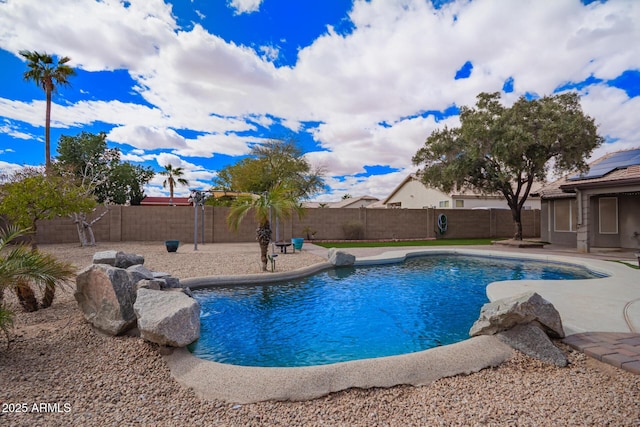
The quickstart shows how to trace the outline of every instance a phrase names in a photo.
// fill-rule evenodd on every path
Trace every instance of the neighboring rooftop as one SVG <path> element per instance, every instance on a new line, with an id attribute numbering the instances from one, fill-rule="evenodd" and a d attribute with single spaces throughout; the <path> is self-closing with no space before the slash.
<path id="1" fill-rule="evenodd" d="M 341 200 L 337 202 L 315 202 L 311 201 L 303 203 L 303 207 L 308 208 L 354 208 L 367 207 L 380 200 L 376 197 L 364 195 L 366 196 L 352 197 L 347 198 Z"/>
<path id="2" fill-rule="evenodd" d="M 172 197 L 174 198 L 166 197 L 153 197 L 147 196 L 139 203 L 144 206 L 168 206 L 172 205 L 177 206 L 190 206 L 191 203 L 188 197 Z"/>

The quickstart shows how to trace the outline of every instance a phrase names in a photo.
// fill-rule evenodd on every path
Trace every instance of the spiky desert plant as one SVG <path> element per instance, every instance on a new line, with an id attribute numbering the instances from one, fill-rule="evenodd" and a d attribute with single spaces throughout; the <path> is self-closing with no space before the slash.
<path id="1" fill-rule="evenodd" d="M 45 291 L 41 305 L 44 309 L 52 304 L 54 292 L 46 292 L 71 279 L 75 273 L 75 267 L 68 263 L 59 261 L 51 255 L 33 249 L 23 243 L 16 243 L 16 240 L 28 231 L 10 225 L 6 230 L 0 232 L 0 290 L 12 289 L 16 294 L 21 305 L 25 311 L 36 311 L 38 307 L 31 285 L 44 287 Z"/>

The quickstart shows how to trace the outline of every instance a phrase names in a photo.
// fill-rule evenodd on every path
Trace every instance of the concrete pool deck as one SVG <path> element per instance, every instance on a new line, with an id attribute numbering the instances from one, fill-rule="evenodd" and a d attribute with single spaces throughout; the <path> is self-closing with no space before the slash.
<path id="1" fill-rule="evenodd" d="M 493 336 L 480 336 L 455 344 L 403 355 L 300 368 L 269 368 L 236 366 L 207 361 L 194 357 L 186 348 L 169 351 L 165 358 L 174 377 L 204 399 L 218 399 L 238 403 L 249 403 L 267 400 L 306 400 L 349 388 L 389 387 L 402 384 L 425 385 L 444 377 L 475 372 L 487 367 L 499 365 L 510 357 L 513 350 Z M 611 277 L 583 280 L 565 281 L 558 287 L 558 281 L 509 281 L 492 283 L 487 288 L 488 299 L 494 300 L 529 291 L 535 291 L 559 309 L 566 335 L 588 333 L 566 338 L 568 344 L 596 358 L 631 371 L 637 366 L 640 372 L 640 339 L 634 340 L 640 329 L 640 271 L 610 260 L 633 263 L 633 253 L 580 254 L 562 249 L 526 249 L 493 246 L 473 247 L 401 248 L 352 248 L 345 250 L 357 257 L 356 265 L 397 262 L 407 257 L 438 253 L 453 253 L 501 257 L 520 257 L 581 265 Z M 260 275 L 192 279 L 184 280 L 184 285 L 198 287 L 214 283 L 257 283 Z M 306 243 L 304 249 L 326 258 L 328 249 Z M 325 263 L 294 273 L 304 275 L 327 267 Z M 271 280 L 291 278 L 289 273 L 285 275 L 269 275 Z"/>

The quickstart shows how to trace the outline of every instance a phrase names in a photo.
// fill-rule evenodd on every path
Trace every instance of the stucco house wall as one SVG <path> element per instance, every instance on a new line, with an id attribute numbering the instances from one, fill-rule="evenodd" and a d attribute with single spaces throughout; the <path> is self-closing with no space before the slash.
<path id="1" fill-rule="evenodd" d="M 490 195 L 472 194 L 468 192 L 455 192 L 448 194 L 434 188 L 428 187 L 413 174 L 404 179 L 382 203 L 387 207 L 416 209 L 425 208 L 450 209 L 467 209 L 482 208 L 509 209 L 508 205 L 504 197 L 497 195 Z M 540 201 L 539 197 L 530 196 L 524 204 L 524 209 L 540 209 Z"/>

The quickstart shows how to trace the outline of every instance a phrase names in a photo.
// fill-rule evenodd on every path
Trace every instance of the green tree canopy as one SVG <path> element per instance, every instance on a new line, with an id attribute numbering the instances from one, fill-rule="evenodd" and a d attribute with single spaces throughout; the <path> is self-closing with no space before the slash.
<path id="1" fill-rule="evenodd" d="M 236 230 L 241 222 L 250 211 L 253 211 L 254 217 L 258 225 L 256 232 L 256 238 L 261 249 L 261 259 L 263 271 L 267 271 L 267 260 L 268 246 L 272 237 L 271 221 L 278 219 L 288 220 L 294 212 L 302 216 L 303 209 L 300 205 L 298 200 L 292 193 L 282 186 L 277 185 L 270 190 L 260 195 L 248 195 L 239 197 L 234 203 L 227 217 L 227 223 L 230 228 Z"/>
<path id="2" fill-rule="evenodd" d="M 116 149 L 108 149 L 105 133 L 94 134 L 86 132 L 82 132 L 75 136 L 61 136 L 58 146 L 57 166 L 61 173 L 71 173 L 79 184 L 96 197 L 98 203 L 124 204 L 128 202 L 132 205 L 139 204 L 144 197 L 143 187 L 153 178 L 154 173 L 151 168 L 120 161 L 120 151 Z"/>
<path id="3" fill-rule="evenodd" d="M 215 187 L 229 191 L 246 192 L 258 194 L 269 191 L 277 186 L 284 188 L 291 192 L 295 198 L 302 199 L 307 198 L 323 189 L 324 183 L 321 170 L 313 169 L 293 140 L 280 140 L 272 139 L 261 145 L 257 145 L 251 150 L 250 157 L 245 158 L 235 164 L 226 167 L 219 171 L 218 176 L 215 181 Z"/>
<path id="4" fill-rule="evenodd" d="M 104 191 L 105 197 L 115 204 L 126 204 L 127 202 L 131 205 L 139 205 L 145 196 L 144 187 L 153 177 L 156 173 L 149 167 L 145 167 L 138 165 L 134 165 L 128 162 L 122 162 L 112 167 L 107 183 L 98 189 Z"/>
<path id="5" fill-rule="evenodd" d="M 58 216 L 66 216 L 76 212 L 89 212 L 93 210 L 96 204 L 95 200 L 87 195 L 84 190 L 70 181 L 59 176 L 47 176 L 34 169 L 26 169 L 13 175 L 9 181 L 0 186 L 0 210 L 13 224 L 22 229 L 31 229 L 32 247 L 36 248 L 35 232 L 36 234 L 38 220 L 52 219 Z"/>
<path id="6" fill-rule="evenodd" d="M 51 107 L 52 95 L 60 85 L 69 85 L 69 77 L 76 74 L 74 69 L 67 65 L 71 58 L 65 56 L 60 58 L 56 61 L 54 57 L 45 53 L 40 53 L 36 51 L 21 50 L 19 54 L 27 60 L 27 71 L 24 72 L 23 76 L 25 80 L 34 82 L 44 90 L 46 98 L 45 137 L 45 161 L 46 169 L 47 173 L 51 169 L 50 148 L 50 133 Z"/>
<path id="7" fill-rule="evenodd" d="M 485 194 L 499 193 L 504 196 L 511 210 L 516 229 L 514 239 L 522 239 L 521 209 L 528 197 L 533 181 L 544 182 L 551 168 L 557 173 L 586 169 L 586 157 L 604 141 L 598 134 L 594 119 L 583 113 L 578 94 L 566 93 L 531 100 L 521 96 L 510 108 L 500 104 L 500 93 L 480 93 L 475 107 L 462 107 L 460 113 L 460 126 L 456 128 L 445 128 L 433 132 L 412 159 L 414 164 L 421 165 L 420 175 L 426 185 L 449 192 L 456 188 L 460 190 L 466 189 Z"/>

